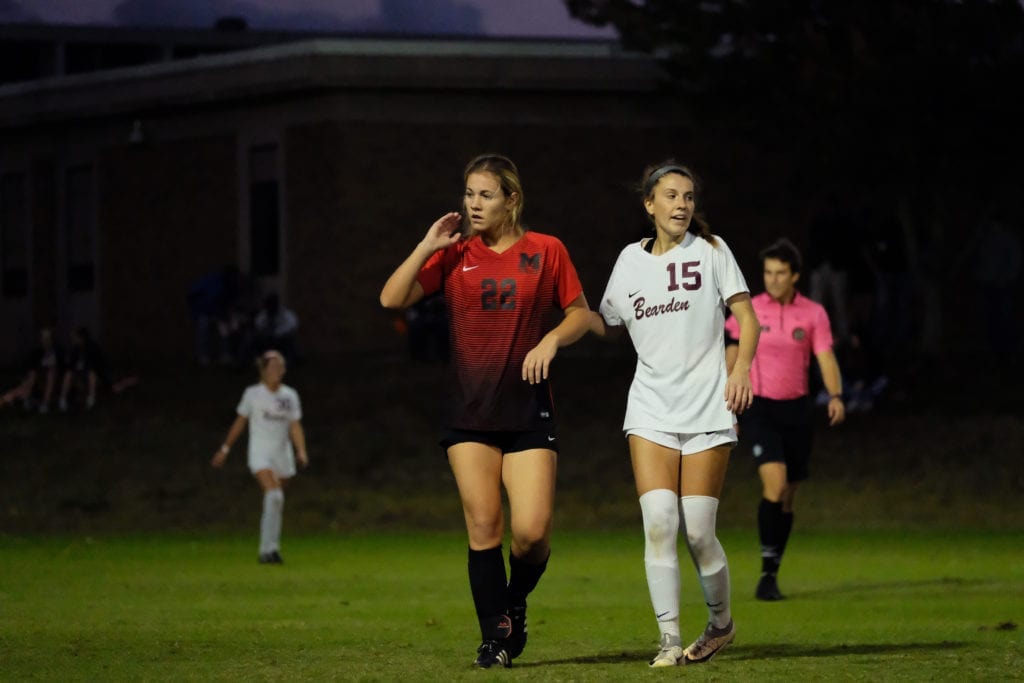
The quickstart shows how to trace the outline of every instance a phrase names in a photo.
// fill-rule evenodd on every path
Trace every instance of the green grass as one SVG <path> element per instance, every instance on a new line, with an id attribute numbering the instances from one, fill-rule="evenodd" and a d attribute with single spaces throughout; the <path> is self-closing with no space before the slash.
<path id="1" fill-rule="evenodd" d="M 550 569 L 531 599 L 529 646 L 510 671 L 476 672 L 470 666 L 477 635 L 465 573 L 465 543 L 462 534 L 449 532 L 285 535 L 285 566 L 258 566 L 254 538 L 236 535 L 2 536 L 0 542 L 0 680 L 482 680 L 629 681 L 681 675 L 698 680 L 1019 680 L 1024 670 L 1024 640 L 1017 625 L 1024 619 L 1024 535 L 1018 532 L 811 532 L 794 535 L 780 583 L 790 599 L 768 605 L 751 599 L 759 560 L 753 531 L 725 531 L 721 536 L 730 557 L 734 588 L 733 610 L 738 628 L 737 642 L 709 665 L 677 671 L 650 671 L 645 663 L 656 647 L 657 634 L 644 582 L 640 530 L 606 532 L 556 531 Z M 696 580 L 684 566 L 683 632 L 696 637 L 706 617 Z"/>

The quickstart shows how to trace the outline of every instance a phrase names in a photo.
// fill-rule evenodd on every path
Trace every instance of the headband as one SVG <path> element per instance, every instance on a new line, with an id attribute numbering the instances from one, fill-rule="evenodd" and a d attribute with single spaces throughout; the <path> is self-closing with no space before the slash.
<path id="1" fill-rule="evenodd" d="M 644 196 L 649 195 L 658 181 L 665 175 L 673 172 L 681 174 L 687 177 L 691 177 L 684 167 L 676 165 L 666 165 L 658 168 L 651 173 L 644 184 Z"/>

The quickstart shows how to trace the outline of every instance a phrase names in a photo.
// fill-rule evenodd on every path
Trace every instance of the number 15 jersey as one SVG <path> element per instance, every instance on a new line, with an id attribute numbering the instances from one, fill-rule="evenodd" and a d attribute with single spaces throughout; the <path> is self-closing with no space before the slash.
<path id="1" fill-rule="evenodd" d="M 654 255 L 644 250 L 642 242 L 630 244 L 622 250 L 615 264 L 600 306 L 600 313 L 609 325 L 626 327 L 639 357 L 629 393 L 623 430 L 643 428 L 667 432 L 692 434 L 732 428 L 734 419 L 725 402 L 726 370 L 724 356 L 724 302 L 735 294 L 748 291 L 744 278 L 728 246 L 717 236 L 715 245 L 688 232 L 680 245 L 661 255 Z"/>
<path id="2" fill-rule="evenodd" d="M 553 418 L 553 403 L 547 381 L 533 386 L 522 379 L 522 366 L 526 355 L 556 323 L 562 310 L 582 294 L 582 286 L 564 245 L 556 237 L 528 231 L 513 245 L 500 254 L 487 247 L 477 235 L 434 253 L 419 271 L 418 280 L 426 295 L 442 290 L 448 314 L 454 373 L 454 394 L 450 426 L 460 429 L 492 431 L 533 431 Z"/>

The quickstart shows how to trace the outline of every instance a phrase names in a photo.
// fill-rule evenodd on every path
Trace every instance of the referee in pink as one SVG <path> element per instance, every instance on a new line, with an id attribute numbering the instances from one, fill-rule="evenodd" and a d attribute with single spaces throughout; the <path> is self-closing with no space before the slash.
<path id="1" fill-rule="evenodd" d="M 809 367 L 812 354 L 818 363 L 823 383 L 829 395 L 827 414 L 831 427 L 840 424 L 845 417 L 840 370 L 832 347 L 833 341 L 829 319 L 825 308 L 795 290 L 801 270 L 801 255 L 792 242 L 782 237 L 760 253 L 766 291 L 752 298 L 753 307 L 761 326 L 760 339 L 750 372 L 754 396 L 753 405 L 738 418 L 740 443 L 750 444 L 762 484 L 762 497 L 758 511 L 758 525 L 762 562 L 762 573 L 755 593 L 756 599 L 772 601 L 785 598 L 778 588 L 777 575 L 793 524 L 794 499 L 799 483 L 808 477 L 814 430 L 814 401 L 809 392 Z M 731 317 L 726 321 L 727 367 L 731 370 L 737 354 L 738 322 Z"/>

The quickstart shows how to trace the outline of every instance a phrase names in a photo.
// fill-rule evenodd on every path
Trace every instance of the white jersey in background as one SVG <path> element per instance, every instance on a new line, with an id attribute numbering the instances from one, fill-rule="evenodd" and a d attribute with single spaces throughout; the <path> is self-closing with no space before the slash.
<path id="1" fill-rule="evenodd" d="M 265 384 L 259 383 L 246 388 L 237 409 L 238 414 L 248 419 L 249 436 L 248 443 L 248 465 L 252 472 L 264 469 L 272 469 L 278 476 L 291 477 L 296 473 L 294 453 L 289 433 L 290 424 L 301 419 L 301 407 L 298 392 L 286 385 L 282 385 L 273 393 Z"/>
<path id="2" fill-rule="evenodd" d="M 688 232 L 680 245 L 661 255 L 654 255 L 644 250 L 644 241 L 630 244 L 621 251 L 612 272 L 600 306 L 600 312 L 609 326 L 625 325 L 639 356 L 629 394 L 623 429 L 651 429 L 664 432 L 690 434 L 731 429 L 735 420 L 725 401 L 726 373 L 723 330 L 725 301 L 736 294 L 749 291 L 736 260 L 724 241 L 716 236 L 716 246 Z"/>

